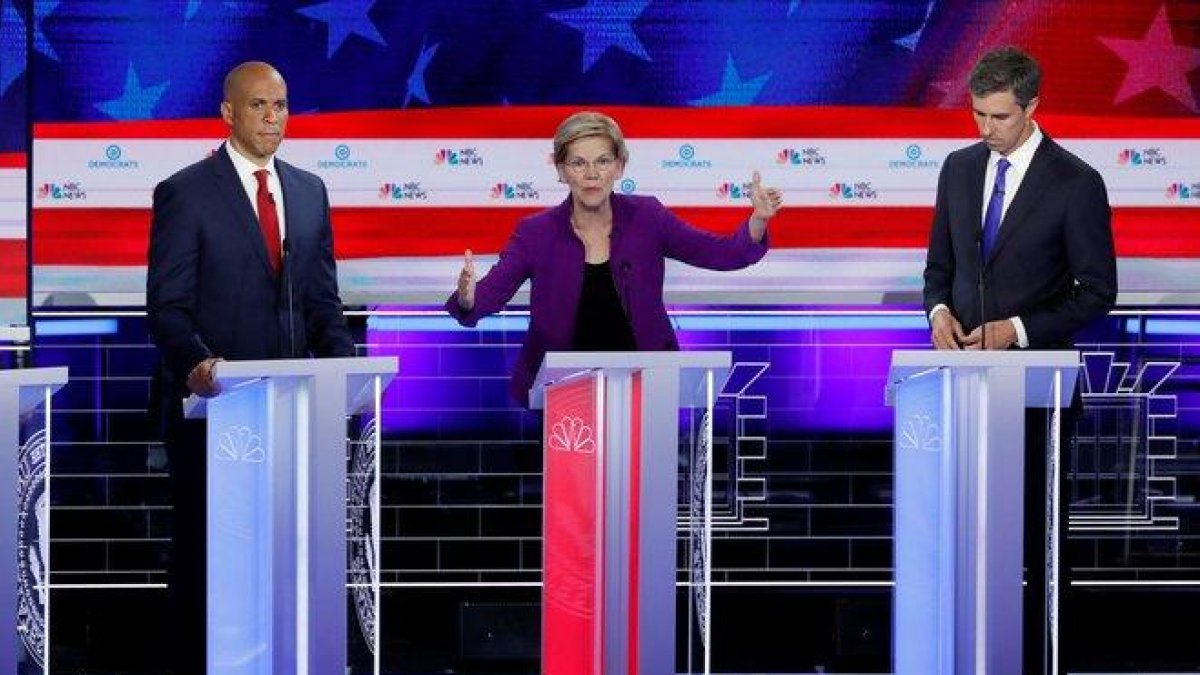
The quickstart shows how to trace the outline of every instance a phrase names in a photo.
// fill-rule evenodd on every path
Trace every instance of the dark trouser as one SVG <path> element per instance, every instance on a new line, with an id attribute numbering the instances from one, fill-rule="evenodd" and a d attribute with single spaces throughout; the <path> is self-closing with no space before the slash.
<path id="1" fill-rule="evenodd" d="M 205 673 L 206 639 L 206 497 L 205 420 L 182 420 L 176 402 L 166 413 L 174 418 L 167 421 L 165 442 L 169 465 L 173 513 L 172 545 L 168 575 L 175 675 L 201 675 Z"/>
<path id="2" fill-rule="evenodd" d="M 1047 470 L 1047 455 L 1050 419 L 1049 410 L 1031 409 L 1026 412 L 1026 425 L 1024 517 L 1024 561 L 1026 582 L 1023 605 L 1023 675 L 1039 675 L 1055 672 L 1051 665 L 1057 661 L 1059 675 L 1065 675 L 1063 653 L 1070 612 L 1069 562 L 1066 558 L 1069 503 L 1068 472 L 1064 459 L 1070 456 L 1069 445 L 1081 407 L 1081 401 L 1077 392 L 1071 405 L 1063 410 L 1060 433 L 1060 450 L 1056 458 L 1059 472 L 1058 591 L 1057 623 L 1059 632 L 1057 651 L 1052 648 L 1047 593 L 1047 553 L 1050 518 L 1048 509 Z"/>

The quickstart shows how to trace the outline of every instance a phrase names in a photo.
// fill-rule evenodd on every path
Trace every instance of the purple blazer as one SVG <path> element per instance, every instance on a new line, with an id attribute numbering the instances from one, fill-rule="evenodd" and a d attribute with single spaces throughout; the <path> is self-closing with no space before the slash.
<path id="1" fill-rule="evenodd" d="M 477 284 L 474 308 L 469 312 L 462 311 L 455 291 L 444 307 L 462 325 L 472 327 L 482 318 L 501 310 L 527 279 L 531 281 L 530 326 L 510 381 L 510 392 L 524 405 L 528 406 L 528 391 L 547 351 L 570 351 L 582 289 L 585 249 L 570 225 L 571 203 L 569 196 L 562 204 L 521 220 L 492 269 Z M 741 269 L 761 260 L 769 247 L 766 235 L 758 244 L 749 236 L 749 222 L 743 223 L 733 235 L 722 237 L 697 229 L 683 222 L 653 197 L 614 194 L 610 197 L 613 215 L 610 256 L 610 265 L 618 295 L 629 319 L 638 351 L 678 350 L 679 345 L 662 300 L 666 257 L 715 271 Z"/>

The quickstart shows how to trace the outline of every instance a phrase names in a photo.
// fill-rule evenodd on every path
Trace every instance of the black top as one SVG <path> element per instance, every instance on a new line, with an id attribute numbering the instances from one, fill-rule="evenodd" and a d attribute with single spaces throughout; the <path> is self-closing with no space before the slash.
<path id="1" fill-rule="evenodd" d="M 572 348 L 576 351 L 635 351 L 636 346 L 632 330 L 616 289 L 608 261 L 598 264 L 585 263 L 581 297 L 577 312 Z"/>

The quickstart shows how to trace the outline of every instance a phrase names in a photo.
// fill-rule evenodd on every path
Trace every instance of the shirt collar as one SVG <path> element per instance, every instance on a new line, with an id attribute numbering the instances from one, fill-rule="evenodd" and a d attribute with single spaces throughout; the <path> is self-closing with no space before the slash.
<path id="1" fill-rule="evenodd" d="M 1025 142 L 1006 157 L 1010 164 L 1022 174 L 1029 168 L 1035 153 L 1044 138 L 1044 136 L 1036 122 L 1033 122 L 1034 128 L 1033 132 Z M 1002 156 L 999 152 L 991 151 L 989 158 L 989 167 L 994 167 Z"/>
<path id="2" fill-rule="evenodd" d="M 569 193 L 566 198 L 550 212 L 561 221 L 564 228 L 569 233 L 572 229 L 571 221 L 573 214 L 573 204 L 572 197 Z M 613 191 L 609 196 L 610 205 L 612 210 L 613 226 L 613 238 L 623 222 L 624 215 L 623 211 L 625 203 L 621 195 Z"/>
<path id="3" fill-rule="evenodd" d="M 274 155 L 271 156 L 265 167 L 260 167 L 242 155 L 232 147 L 231 141 L 226 141 L 225 146 L 227 152 L 231 159 L 236 171 L 243 181 L 256 180 L 253 174 L 257 171 L 265 168 L 269 172 L 270 176 L 278 177 Z"/>

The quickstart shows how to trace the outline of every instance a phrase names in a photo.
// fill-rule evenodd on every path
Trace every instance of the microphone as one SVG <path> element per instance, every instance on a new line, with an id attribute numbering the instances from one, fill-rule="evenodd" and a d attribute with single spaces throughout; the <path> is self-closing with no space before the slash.
<path id="1" fill-rule="evenodd" d="M 986 260 L 983 251 L 983 228 L 978 231 L 976 239 L 978 272 L 977 273 L 977 289 L 979 305 L 981 338 L 981 349 L 986 351 L 987 347 L 986 331 L 987 315 L 986 311 L 985 280 L 985 271 Z"/>
<path id="2" fill-rule="evenodd" d="M 631 263 L 626 259 L 620 262 L 618 267 L 620 280 L 620 300 L 627 319 L 630 317 L 629 298 L 630 294 L 629 285 L 629 280 L 632 268 Z"/>
<path id="3" fill-rule="evenodd" d="M 628 284 L 628 281 L 631 274 L 632 266 L 628 260 L 622 260 L 619 265 L 619 274 L 622 284 Z"/>
<path id="4" fill-rule="evenodd" d="M 281 277 L 283 281 L 287 307 L 287 332 L 289 344 L 288 358 L 297 358 L 294 330 L 294 301 L 293 286 L 291 276 L 291 267 L 290 240 L 284 236 L 282 243 L 282 273 Z"/>

